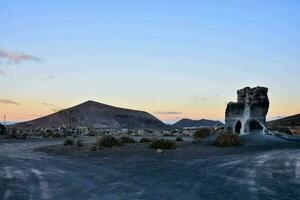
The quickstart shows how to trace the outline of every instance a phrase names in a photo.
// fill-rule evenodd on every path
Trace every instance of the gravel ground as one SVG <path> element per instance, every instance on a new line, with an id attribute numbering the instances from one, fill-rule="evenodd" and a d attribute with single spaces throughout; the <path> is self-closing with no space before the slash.
<path id="1" fill-rule="evenodd" d="M 267 136 L 252 135 L 243 137 L 243 146 L 231 148 L 219 148 L 210 146 L 205 143 L 195 143 L 187 142 L 179 143 L 179 148 L 175 150 L 168 150 L 159 155 L 155 150 L 149 149 L 147 144 L 127 144 L 120 148 L 104 149 L 92 154 L 84 153 L 80 150 L 75 155 L 62 151 L 57 155 L 46 153 L 36 152 L 37 148 L 54 145 L 48 148 L 47 152 L 56 146 L 62 146 L 62 140 L 38 139 L 34 140 L 0 141 L 0 199 L 106 199 L 110 200 L 121 199 L 204 199 L 300 199 L 300 143 Z"/>

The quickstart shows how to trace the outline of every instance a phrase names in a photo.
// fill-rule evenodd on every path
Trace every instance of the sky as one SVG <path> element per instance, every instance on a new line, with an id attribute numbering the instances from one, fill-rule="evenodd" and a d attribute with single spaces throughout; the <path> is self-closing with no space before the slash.
<path id="1" fill-rule="evenodd" d="M 300 1 L 296 0 L 253 0 L 249 1 L 237 0 L 188 0 L 184 1 L 174 0 L 170 1 L 160 0 L 112 0 L 108 1 L 96 0 L 77 1 L 59 0 L 0 0 L 0 120 L 6 114 L 6 121 L 24 121 L 40 117 L 71 106 L 90 100 L 121 107 L 147 111 L 167 123 L 171 123 L 183 118 L 224 120 L 224 113 L 227 102 L 236 100 L 236 91 L 246 86 L 264 86 L 269 88 L 270 107 L 268 119 L 300 113 L 300 95 L 299 91 L 300 79 Z"/>

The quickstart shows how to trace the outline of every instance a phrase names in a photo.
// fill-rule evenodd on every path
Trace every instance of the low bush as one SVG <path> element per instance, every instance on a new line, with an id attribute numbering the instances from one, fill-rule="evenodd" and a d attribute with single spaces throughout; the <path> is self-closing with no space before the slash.
<path id="1" fill-rule="evenodd" d="M 194 139 L 196 140 L 200 140 L 205 138 L 210 135 L 213 131 L 211 128 L 202 128 L 197 130 L 196 130 L 194 134 L 193 135 Z"/>
<path id="2" fill-rule="evenodd" d="M 30 135 L 25 131 L 20 130 L 22 131 L 19 130 L 13 129 L 11 130 L 7 133 L 6 138 L 10 138 L 21 139 L 25 139 Z"/>
<path id="3" fill-rule="evenodd" d="M 28 136 L 28 134 L 24 132 L 19 134 L 15 137 L 18 139 L 26 139 Z"/>
<path id="4" fill-rule="evenodd" d="M 164 150 L 169 149 L 176 149 L 177 147 L 176 142 L 174 141 L 167 140 L 161 139 L 160 140 L 156 140 L 151 143 L 149 147 L 155 149 L 160 149 Z"/>
<path id="5" fill-rule="evenodd" d="M 49 130 L 48 130 L 42 134 L 44 138 L 57 138 L 61 136 L 58 132 L 53 131 Z"/>
<path id="6" fill-rule="evenodd" d="M 105 136 L 98 137 L 96 141 L 96 145 L 99 147 L 113 147 L 120 146 L 122 145 L 120 141 L 114 137 L 109 135 L 105 135 Z"/>
<path id="7" fill-rule="evenodd" d="M 182 142 L 184 140 L 180 137 L 177 137 L 176 140 L 178 142 Z"/>
<path id="8" fill-rule="evenodd" d="M 97 133 L 93 131 L 91 131 L 86 135 L 91 136 L 97 136 Z"/>
<path id="9" fill-rule="evenodd" d="M 219 134 L 216 138 L 213 144 L 214 146 L 221 147 L 230 147 L 240 145 L 241 143 L 240 139 L 238 134 L 236 134 L 228 132 L 224 132 L 224 133 Z"/>
<path id="10" fill-rule="evenodd" d="M 18 136 L 17 131 L 16 129 L 13 129 L 9 131 L 7 135 L 7 138 L 17 138 L 17 134 Z"/>
<path id="11" fill-rule="evenodd" d="M 85 146 L 84 145 L 83 141 L 78 139 L 76 142 L 76 146 L 79 147 Z"/>
<path id="12" fill-rule="evenodd" d="M 139 142 L 142 143 L 148 143 L 152 142 L 152 139 L 148 138 L 141 138 Z"/>
<path id="13" fill-rule="evenodd" d="M 125 143 L 135 143 L 136 141 L 134 139 L 127 136 L 123 136 L 119 138 L 120 143 L 124 144 Z"/>
<path id="14" fill-rule="evenodd" d="M 97 151 L 99 148 L 94 144 L 89 146 L 89 151 Z"/>
<path id="15" fill-rule="evenodd" d="M 70 137 L 67 137 L 64 141 L 63 145 L 68 146 L 72 146 L 74 143 L 74 139 Z"/>

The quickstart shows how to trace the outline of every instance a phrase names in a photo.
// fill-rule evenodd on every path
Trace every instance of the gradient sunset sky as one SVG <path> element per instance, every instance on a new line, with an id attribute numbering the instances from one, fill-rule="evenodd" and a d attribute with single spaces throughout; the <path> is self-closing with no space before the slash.
<path id="1" fill-rule="evenodd" d="M 300 113 L 300 11 L 300 1 L 258 0 L 245 1 L 241 0 L 224 0 L 206 1 L 196 0 L 148 1 L 144 0 L 76 1 L 0 0 L 0 119 L 5 114 L 8 121 L 22 121 L 35 118 L 90 100 L 96 101 L 116 106 L 148 111 L 165 122 L 172 122 L 184 118 L 200 119 L 205 118 L 223 120 L 226 102 L 236 101 L 236 90 L 246 86 L 264 86 L 269 88 L 270 108 L 268 119 Z"/>

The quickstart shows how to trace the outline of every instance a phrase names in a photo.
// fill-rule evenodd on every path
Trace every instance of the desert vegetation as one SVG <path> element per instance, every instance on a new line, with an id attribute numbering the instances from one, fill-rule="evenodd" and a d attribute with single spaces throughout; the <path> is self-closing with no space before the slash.
<path id="1" fill-rule="evenodd" d="M 69 137 L 65 138 L 63 145 L 66 146 L 73 146 L 74 142 L 74 139 L 72 137 Z"/>
<path id="2" fill-rule="evenodd" d="M 152 139 L 148 138 L 141 138 L 139 142 L 142 143 L 149 143 L 153 141 Z"/>
<path id="3" fill-rule="evenodd" d="M 123 136 L 119 138 L 119 140 L 121 144 L 128 143 L 135 143 L 136 141 L 132 138 L 127 136 Z"/>
<path id="4" fill-rule="evenodd" d="M 99 147 L 117 147 L 122 145 L 122 144 L 118 139 L 114 137 L 109 135 L 105 135 L 105 136 L 98 137 L 96 140 L 96 145 Z"/>
<path id="5" fill-rule="evenodd" d="M 101 149 L 101 147 L 99 147 L 95 144 L 91 144 L 88 146 L 90 152 L 91 151 L 98 151 L 96 150 Z"/>
<path id="6" fill-rule="evenodd" d="M 24 130 L 10 129 L 6 131 L 6 133 L 5 137 L 8 138 L 21 139 L 25 139 L 31 135 Z"/>
<path id="7" fill-rule="evenodd" d="M 169 149 L 176 149 L 177 147 L 176 142 L 174 141 L 167 140 L 161 139 L 160 140 L 156 140 L 151 143 L 149 147 L 155 149 L 160 149 L 164 150 Z"/>
<path id="8" fill-rule="evenodd" d="M 46 130 L 46 132 L 42 134 L 44 138 L 57 138 L 62 136 L 57 132 L 50 130 Z"/>
<path id="9" fill-rule="evenodd" d="M 180 142 L 184 141 L 183 140 L 181 137 L 177 137 L 175 140 L 175 141 Z"/>
<path id="10" fill-rule="evenodd" d="M 201 140 L 207 137 L 214 132 L 213 131 L 211 128 L 202 128 L 197 130 L 196 130 L 194 134 L 193 135 L 194 140 Z"/>
<path id="11" fill-rule="evenodd" d="M 230 147 L 240 145 L 241 143 L 240 139 L 238 134 L 236 134 L 229 132 L 223 132 L 218 135 L 213 143 L 214 146 L 221 147 Z"/>
<path id="12" fill-rule="evenodd" d="M 91 131 L 86 135 L 91 136 L 97 136 L 97 133 L 93 131 Z"/>
<path id="13" fill-rule="evenodd" d="M 76 141 L 76 146 L 79 147 L 83 147 L 84 145 L 83 141 L 79 139 L 77 140 Z"/>

